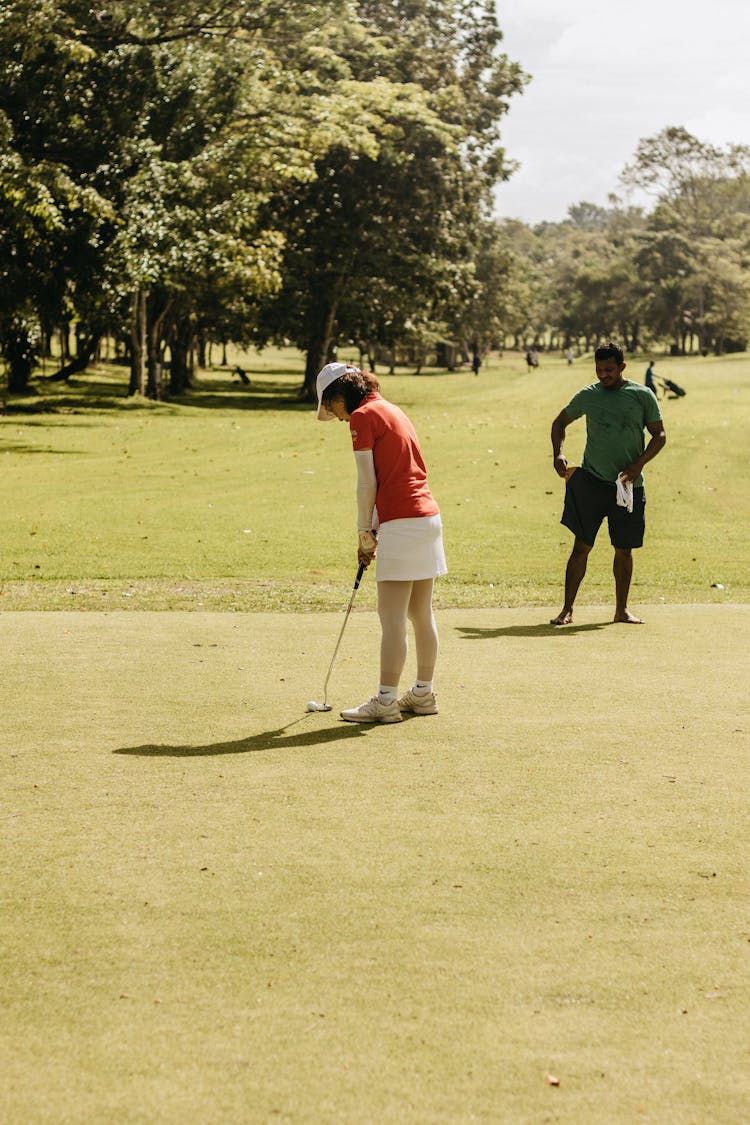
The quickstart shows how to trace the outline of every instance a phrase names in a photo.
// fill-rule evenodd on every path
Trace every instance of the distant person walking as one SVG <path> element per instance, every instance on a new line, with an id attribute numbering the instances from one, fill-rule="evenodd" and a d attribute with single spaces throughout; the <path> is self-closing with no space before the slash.
<path id="1" fill-rule="evenodd" d="M 570 347 L 566 350 L 565 357 L 566 357 L 568 366 L 572 365 L 574 361 L 574 352 L 572 347 Z"/>
<path id="2" fill-rule="evenodd" d="M 654 369 L 654 360 L 650 359 L 645 375 L 645 386 L 654 393 L 657 398 L 659 397 L 658 393 Z"/>
<path id="3" fill-rule="evenodd" d="M 614 555 L 613 569 L 616 597 L 615 622 L 641 624 L 642 620 L 630 612 L 627 604 L 633 569 L 632 550 L 642 546 L 645 532 L 645 495 L 642 469 L 665 446 L 666 438 L 659 406 L 653 394 L 645 386 L 623 378 L 625 364 L 622 350 L 612 341 L 595 349 L 596 382 L 578 391 L 553 422 L 551 432 L 554 468 L 559 476 L 566 479 L 565 503 L 561 521 L 575 536 L 574 545 L 566 567 L 564 606 L 550 624 L 565 625 L 572 623 L 574 602 L 587 568 L 587 560 L 602 522 L 606 516 Z M 587 434 L 582 467 L 570 469 L 562 450 L 567 426 L 585 414 Z M 644 428 L 651 436 L 646 446 Z"/>
<path id="4" fill-rule="evenodd" d="M 481 359 L 478 352 L 474 352 L 472 360 L 472 370 L 475 376 L 478 376 L 481 365 Z"/>

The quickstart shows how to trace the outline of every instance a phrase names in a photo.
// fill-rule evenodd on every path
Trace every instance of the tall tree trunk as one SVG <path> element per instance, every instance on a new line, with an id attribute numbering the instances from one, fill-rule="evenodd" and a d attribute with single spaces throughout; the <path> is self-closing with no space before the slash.
<path id="1" fill-rule="evenodd" d="M 147 344 L 148 348 L 147 367 L 147 397 L 160 402 L 164 397 L 163 366 L 164 346 L 162 340 L 162 327 L 172 305 L 171 299 L 166 299 L 160 294 L 163 303 L 161 308 L 157 313 L 158 305 L 155 297 L 151 297 L 153 307 L 148 309 L 148 321 Z"/>
<path id="2" fill-rule="evenodd" d="M 315 402 L 317 397 L 316 386 L 316 378 L 319 371 L 330 359 L 334 338 L 334 328 L 337 309 L 337 297 L 331 297 L 327 305 L 321 307 L 321 314 L 318 323 L 311 333 L 306 355 L 306 364 L 304 382 L 301 392 L 301 396 L 305 401 Z"/>
<path id="3" fill-rule="evenodd" d="M 60 352 L 60 358 L 61 366 L 70 360 L 71 356 L 69 344 L 69 335 L 70 329 L 69 322 L 65 321 L 59 328 Z"/>
<path id="4" fill-rule="evenodd" d="M 188 364 L 192 340 L 192 327 L 188 317 L 176 323 L 172 331 L 169 344 L 171 357 L 169 390 L 171 395 L 178 395 L 183 393 L 190 385 L 189 369 Z"/>
<path id="5" fill-rule="evenodd" d="M 101 332 L 95 329 L 89 336 L 85 335 L 81 328 L 77 326 L 76 334 L 77 348 L 77 353 L 75 357 L 61 367 L 47 379 L 51 382 L 66 381 L 73 375 L 86 369 L 95 353 L 101 340 Z"/>
<path id="6" fill-rule="evenodd" d="M 138 288 L 133 291 L 131 306 L 131 370 L 128 395 L 144 395 L 146 390 L 147 327 L 147 307 L 148 291 Z"/>
<path id="7" fill-rule="evenodd" d="M 2 341 L 2 350 L 7 366 L 7 386 L 9 394 L 23 394 L 27 391 L 31 374 L 36 362 L 35 351 L 28 330 L 20 323 L 11 323 L 4 331 Z"/>
<path id="8" fill-rule="evenodd" d="M 147 378 L 146 391 L 147 397 L 155 401 L 160 401 L 164 398 L 163 375 L 163 363 L 161 358 L 158 339 L 154 341 L 150 332 L 147 356 Z"/>
<path id="9" fill-rule="evenodd" d="M 41 353 L 44 358 L 52 358 L 52 350 L 51 346 L 54 329 L 53 325 L 48 318 L 41 318 Z"/>

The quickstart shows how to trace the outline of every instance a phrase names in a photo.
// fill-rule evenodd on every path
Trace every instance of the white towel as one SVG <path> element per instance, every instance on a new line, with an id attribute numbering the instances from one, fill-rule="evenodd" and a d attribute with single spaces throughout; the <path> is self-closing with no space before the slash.
<path id="1" fill-rule="evenodd" d="M 616 501 L 617 505 L 626 508 L 629 513 L 633 513 L 633 485 L 631 481 L 626 481 L 622 473 L 617 476 L 616 484 L 617 494 Z"/>

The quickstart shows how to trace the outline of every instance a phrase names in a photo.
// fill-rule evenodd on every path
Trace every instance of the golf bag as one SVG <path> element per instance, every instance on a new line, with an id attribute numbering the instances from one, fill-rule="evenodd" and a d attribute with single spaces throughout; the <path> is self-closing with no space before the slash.
<path id="1" fill-rule="evenodd" d="M 667 390 L 675 397 L 682 397 L 686 395 L 687 391 L 671 380 L 667 379 L 661 379 L 662 386 Z"/>

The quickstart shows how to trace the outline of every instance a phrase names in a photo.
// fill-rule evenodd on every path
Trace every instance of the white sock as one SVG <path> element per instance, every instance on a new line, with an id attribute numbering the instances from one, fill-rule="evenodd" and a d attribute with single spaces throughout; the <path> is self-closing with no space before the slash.
<path id="1" fill-rule="evenodd" d="M 382 705 L 387 706 L 397 701 L 398 696 L 398 685 L 394 686 L 380 684 L 378 692 L 378 700 Z"/>
<path id="2" fill-rule="evenodd" d="M 412 690 L 414 695 L 419 696 L 423 696 L 433 692 L 433 680 L 427 681 L 416 680 Z"/>

